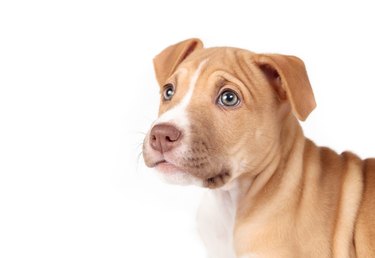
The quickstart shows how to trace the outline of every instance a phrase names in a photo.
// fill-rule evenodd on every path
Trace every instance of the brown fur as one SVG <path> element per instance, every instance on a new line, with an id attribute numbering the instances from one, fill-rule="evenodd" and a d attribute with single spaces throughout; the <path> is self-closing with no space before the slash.
<path id="1" fill-rule="evenodd" d="M 279 55 L 256 54 L 245 50 L 232 48 L 216 48 L 204 49 L 202 43 L 197 39 L 191 39 L 172 46 L 155 58 L 155 68 L 158 80 L 162 88 L 166 83 L 176 84 L 176 92 L 172 102 L 161 102 L 160 115 L 180 102 L 187 90 L 189 76 L 180 76 L 176 70 L 185 68 L 191 75 L 203 59 L 208 60 L 197 82 L 188 110 L 191 126 L 187 151 L 175 159 L 176 163 L 193 175 L 204 180 L 204 185 L 211 188 L 216 188 L 238 181 L 238 198 L 234 232 L 234 243 L 237 257 L 253 252 L 261 257 L 313 257 L 360 258 L 375 257 L 375 159 L 362 160 L 354 154 L 347 152 L 339 154 L 325 147 L 318 147 L 311 141 L 305 138 L 297 118 L 304 121 L 315 106 L 314 98 L 303 62 L 295 57 Z M 222 87 L 234 90 L 242 101 L 238 107 L 226 108 L 217 105 L 216 101 Z M 145 156 L 146 164 L 151 165 L 149 158 L 146 152 Z"/>

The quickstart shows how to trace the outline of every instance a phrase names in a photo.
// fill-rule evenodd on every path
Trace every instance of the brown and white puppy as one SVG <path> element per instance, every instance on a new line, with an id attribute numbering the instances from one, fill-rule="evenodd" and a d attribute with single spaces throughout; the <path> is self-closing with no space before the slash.
<path id="1" fill-rule="evenodd" d="M 210 188 L 197 215 L 201 235 L 211 258 L 234 258 L 305 257 L 324 258 L 375 257 L 375 159 L 362 160 L 352 153 L 347 152 L 339 154 L 325 147 L 318 147 L 311 141 L 305 138 L 297 119 L 304 120 L 315 107 L 315 101 L 303 62 L 296 57 L 272 54 L 258 54 L 240 49 L 224 47 L 205 49 L 199 39 L 189 39 L 167 48 L 154 58 L 154 62 L 157 79 L 161 87 L 161 100 L 159 117 L 152 126 L 144 141 L 143 152 L 146 165 L 155 168 L 169 183 L 192 184 Z"/>

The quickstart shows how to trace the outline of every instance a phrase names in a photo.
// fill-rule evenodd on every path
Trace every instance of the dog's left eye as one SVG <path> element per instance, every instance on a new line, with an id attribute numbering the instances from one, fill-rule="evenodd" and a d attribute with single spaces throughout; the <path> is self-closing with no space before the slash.
<path id="1" fill-rule="evenodd" d="M 218 99 L 218 104 L 225 106 L 231 107 L 235 106 L 239 104 L 239 99 L 236 93 L 230 90 L 224 90 L 220 95 Z"/>
<path id="2" fill-rule="evenodd" d="M 163 97 L 163 99 L 167 101 L 171 100 L 175 92 L 174 90 L 174 86 L 170 83 L 169 83 L 164 86 Z"/>

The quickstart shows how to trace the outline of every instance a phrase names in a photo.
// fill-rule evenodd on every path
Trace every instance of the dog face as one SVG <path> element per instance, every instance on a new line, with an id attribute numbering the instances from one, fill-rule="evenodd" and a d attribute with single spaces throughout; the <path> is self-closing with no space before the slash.
<path id="1" fill-rule="evenodd" d="M 156 75 L 160 85 L 161 99 L 158 119 L 153 124 L 144 141 L 143 152 L 146 165 L 155 168 L 168 182 L 182 184 L 194 184 L 211 188 L 220 187 L 245 173 L 255 176 L 262 171 L 279 147 L 281 128 L 285 119 L 291 114 L 291 110 L 301 119 L 305 119 L 315 104 L 311 90 L 303 64 L 300 60 L 294 57 L 258 55 L 248 51 L 234 48 L 217 48 L 203 49 L 202 44 L 199 40 L 191 39 L 167 48 L 154 59 Z M 293 94 L 293 87 L 303 87 L 299 94 Z M 287 85 L 293 79 L 305 85 Z M 303 80 L 296 78 L 296 69 L 298 74 Z M 300 101 L 299 97 L 305 97 L 304 101 Z M 294 67 L 291 71 L 288 66 Z M 297 96 L 297 101 L 292 100 Z"/>

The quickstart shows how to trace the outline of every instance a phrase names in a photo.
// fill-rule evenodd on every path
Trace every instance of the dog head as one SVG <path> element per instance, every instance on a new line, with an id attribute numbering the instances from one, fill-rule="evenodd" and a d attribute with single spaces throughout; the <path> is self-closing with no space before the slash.
<path id="1" fill-rule="evenodd" d="M 143 153 L 146 165 L 155 168 L 169 182 L 181 184 L 194 184 L 211 188 L 220 187 L 244 173 L 252 173 L 255 177 L 266 165 L 266 159 L 278 148 L 283 122 L 292 116 L 304 121 L 315 106 L 315 101 L 303 62 L 297 57 L 272 54 L 258 54 L 245 50 L 225 47 L 204 49 L 200 39 L 189 39 L 171 46 L 167 48 L 154 58 L 154 65 L 157 79 L 160 86 L 161 99 L 158 119 L 154 122 L 144 140 Z"/>

